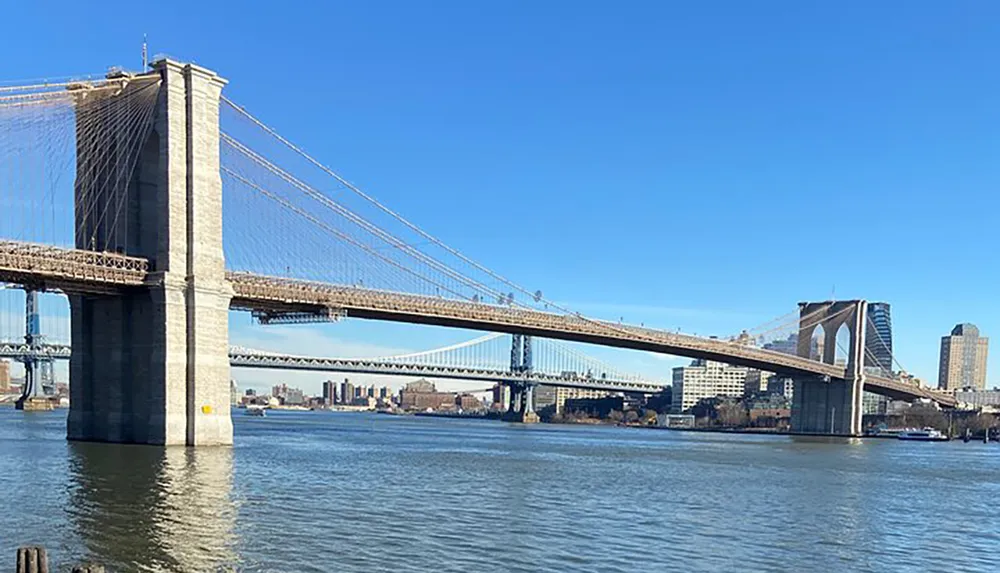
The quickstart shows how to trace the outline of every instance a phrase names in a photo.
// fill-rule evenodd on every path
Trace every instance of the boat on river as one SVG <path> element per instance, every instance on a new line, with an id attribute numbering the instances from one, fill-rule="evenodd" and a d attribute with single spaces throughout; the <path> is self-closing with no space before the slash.
<path id="1" fill-rule="evenodd" d="M 251 404 L 246 407 L 246 415 L 252 416 L 265 417 L 266 413 L 266 409 L 264 406 L 256 405 Z"/>
<path id="2" fill-rule="evenodd" d="M 926 428 L 922 429 L 909 429 L 899 432 L 897 436 L 898 440 L 915 441 L 947 441 L 950 439 L 941 432 L 932 428 Z"/>

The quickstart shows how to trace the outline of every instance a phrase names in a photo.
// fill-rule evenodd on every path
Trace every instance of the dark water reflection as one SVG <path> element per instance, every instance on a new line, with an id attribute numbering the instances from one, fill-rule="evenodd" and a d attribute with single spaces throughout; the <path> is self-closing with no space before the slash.
<path id="1" fill-rule="evenodd" d="M 233 474 L 233 450 L 229 448 L 190 449 L 131 446 L 110 446 L 105 444 L 69 443 L 69 503 L 66 509 L 75 531 L 92 560 L 117 564 L 130 570 L 170 570 L 183 571 L 210 570 L 237 562 L 234 531 L 237 508 L 231 497 Z"/>
<path id="2" fill-rule="evenodd" d="M 59 571 L 88 558 L 109 565 L 109 571 L 297 571 L 392 572 L 673 571 L 989 571 L 1000 561 L 1000 521 L 994 504 L 1000 493 L 1000 445 L 911 443 L 706 434 L 563 426 L 521 427 L 492 422 L 328 413 L 277 413 L 266 418 L 235 416 L 236 446 L 198 450 L 65 442 L 65 412 L 29 415 L 0 408 L 0 562 L 12 560 L 18 544 L 44 543 Z"/>

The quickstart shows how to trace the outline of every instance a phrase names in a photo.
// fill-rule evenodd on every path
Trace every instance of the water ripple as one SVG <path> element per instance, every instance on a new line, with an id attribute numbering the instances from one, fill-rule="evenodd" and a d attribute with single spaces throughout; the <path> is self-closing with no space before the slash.
<path id="1" fill-rule="evenodd" d="M 113 571 L 303 571 L 484 572 L 685 570 L 974 571 L 991 569 L 1000 557 L 1000 540 L 990 502 L 999 492 L 1000 451 L 981 444 L 932 444 L 636 431 L 627 429 L 556 426 L 520 427 L 492 422 L 328 413 L 278 413 L 267 418 L 236 417 L 237 446 L 231 448 L 189 449 L 65 443 L 64 413 L 26 415 L 0 409 L 0 493 L 6 506 L 32 509 L 2 514 L 0 550 L 11 556 L 19 544 L 44 543 L 60 569 L 83 559 L 102 561 Z"/>

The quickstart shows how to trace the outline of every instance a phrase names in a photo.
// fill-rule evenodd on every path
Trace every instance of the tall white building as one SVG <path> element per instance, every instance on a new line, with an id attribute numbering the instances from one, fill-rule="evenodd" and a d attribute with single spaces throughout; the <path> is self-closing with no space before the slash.
<path id="1" fill-rule="evenodd" d="M 675 413 L 682 413 L 704 398 L 710 398 L 722 395 L 726 396 L 739 397 L 743 395 L 749 369 L 745 367 L 738 367 L 718 362 L 702 360 L 694 360 L 690 366 L 673 368 L 672 399 L 672 408 Z"/>
<path id="2" fill-rule="evenodd" d="M 980 335 L 978 328 L 971 323 L 963 323 L 955 326 L 950 335 L 942 338 L 939 365 L 939 389 L 953 391 L 965 388 L 985 389 L 989 338 Z"/>

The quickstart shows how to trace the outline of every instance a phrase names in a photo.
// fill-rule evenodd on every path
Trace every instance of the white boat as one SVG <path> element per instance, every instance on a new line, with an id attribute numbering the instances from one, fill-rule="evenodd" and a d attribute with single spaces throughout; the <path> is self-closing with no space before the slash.
<path id="1" fill-rule="evenodd" d="M 932 428 L 925 428 L 921 430 L 915 429 L 908 429 L 899 433 L 896 437 L 900 440 L 915 441 L 947 441 L 950 439 L 939 431 Z"/>
<path id="2" fill-rule="evenodd" d="M 266 414 L 266 409 L 264 406 L 256 405 L 251 405 L 246 406 L 246 415 L 264 417 Z"/>

